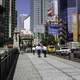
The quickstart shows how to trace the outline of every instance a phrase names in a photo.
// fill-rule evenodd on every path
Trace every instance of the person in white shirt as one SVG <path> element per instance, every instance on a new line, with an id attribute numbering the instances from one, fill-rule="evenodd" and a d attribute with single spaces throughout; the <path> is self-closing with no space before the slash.
<path id="1" fill-rule="evenodd" d="M 32 49 L 33 55 L 35 55 L 35 46 L 33 46 Z"/>
<path id="2" fill-rule="evenodd" d="M 43 45 L 42 49 L 43 51 L 44 57 L 46 57 L 47 51 L 47 47 Z"/>
<path id="3" fill-rule="evenodd" d="M 36 47 L 36 52 L 37 50 L 38 57 L 41 57 L 41 51 L 42 49 L 39 43 Z"/>

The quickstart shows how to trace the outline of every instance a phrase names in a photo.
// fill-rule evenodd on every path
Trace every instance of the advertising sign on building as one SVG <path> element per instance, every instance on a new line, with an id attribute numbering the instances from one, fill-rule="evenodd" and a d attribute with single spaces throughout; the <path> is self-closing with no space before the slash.
<path id="1" fill-rule="evenodd" d="M 59 28 L 58 25 L 51 24 L 48 28 L 48 32 L 49 34 L 58 35 Z"/>

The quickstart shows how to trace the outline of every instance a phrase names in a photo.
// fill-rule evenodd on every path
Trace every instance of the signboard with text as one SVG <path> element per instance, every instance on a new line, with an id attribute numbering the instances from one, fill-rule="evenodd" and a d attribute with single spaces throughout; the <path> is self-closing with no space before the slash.
<path id="1" fill-rule="evenodd" d="M 48 28 L 48 32 L 49 34 L 58 35 L 59 27 L 58 25 L 51 24 Z"/>

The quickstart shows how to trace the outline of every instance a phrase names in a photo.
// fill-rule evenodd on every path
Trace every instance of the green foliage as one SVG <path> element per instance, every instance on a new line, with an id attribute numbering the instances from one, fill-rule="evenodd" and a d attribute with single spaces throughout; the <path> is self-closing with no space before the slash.
<path id="1" fill-rule="evenodd" d="M 48 45 L 56 45 L 58 41 L 54 39 L 56 38 L 52 35 L 47 35 L 44 39 L 43 37 L 41 43 L 47 46 Z"/>

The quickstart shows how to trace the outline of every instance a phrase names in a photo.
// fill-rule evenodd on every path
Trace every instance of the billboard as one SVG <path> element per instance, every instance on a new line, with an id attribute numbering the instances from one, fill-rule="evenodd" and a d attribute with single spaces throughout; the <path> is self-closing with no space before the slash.
<path id="1" fill-rule="evenodd" d="M 58 35 L 59 31 L 59 26 L 54 24 L 51 24 L 48 28 L 48 33 L 54 35 Z"/>

